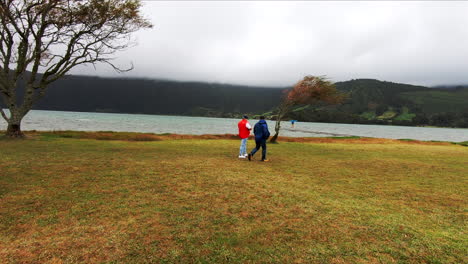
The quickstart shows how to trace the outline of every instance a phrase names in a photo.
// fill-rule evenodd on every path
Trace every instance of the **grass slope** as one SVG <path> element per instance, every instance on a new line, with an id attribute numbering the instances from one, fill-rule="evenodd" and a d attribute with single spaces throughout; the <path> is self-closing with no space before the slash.
<path id="1" fill-rule="evenodd" d="M 464 263 L 467 255 L 466 203 L 468 147 L 441 143 L 425 144 L 392 140 L 330 139 L 310 143 L 288 142 L 268 146 L 271 163 L 236 159 L 239 144 L 238 140 L 170 139 L 147 142 L 62 138 L 52 133 L 42 133 L 23 141 L 0 140 L 0 263 Z"/>

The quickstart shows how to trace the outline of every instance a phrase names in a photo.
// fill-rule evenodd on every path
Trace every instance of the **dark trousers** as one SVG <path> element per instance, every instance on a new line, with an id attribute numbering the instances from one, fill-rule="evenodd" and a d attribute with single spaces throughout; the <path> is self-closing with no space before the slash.
<path id="1" fill-rule="evenodd" d="M 265 160 L 266 158 L 266 148 L 267 150 L 266 143 L 266 139 L 263 139 L 259 140 L 255 140 L 256 146 L 251 152 L 250 154 L 253 156 L 260 148 L 261 146 L 262 150 L 262 160 Z"/>

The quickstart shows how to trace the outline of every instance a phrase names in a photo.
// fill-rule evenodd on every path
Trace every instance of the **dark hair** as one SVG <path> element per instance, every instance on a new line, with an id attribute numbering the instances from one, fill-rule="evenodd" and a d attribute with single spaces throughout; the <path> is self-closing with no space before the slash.
<path id="1" fill-rule="evenodd" d="M 248 119 L 248 116 L 246 115 L 243 116 L 244 119 Z"/>
<path id="2" fill-rule="evenodd" d="M 264 116 L 260 116 L 260 119 L 265 119 L 265 117 Z"/>

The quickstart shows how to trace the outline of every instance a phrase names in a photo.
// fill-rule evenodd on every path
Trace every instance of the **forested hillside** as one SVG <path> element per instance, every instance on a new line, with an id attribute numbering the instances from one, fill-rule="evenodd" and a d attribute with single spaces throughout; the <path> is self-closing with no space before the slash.
<path id="1" fill-rule="evenodd" d="M 117 78 L 106 78 L 78 76 L 68 76 L 67 78 L 52 85 L 45 98 L 33 109 L 73 111 L 134 113 L 223 117 L 239 117 L 244 114 L 255 115 L 265 114 L 271 118 L 275 116 L 275 109 L 279 102 L 283 91 L 286 87 L 255 87 L 213 83 L 191 82 L 183 82 L 164 80 Z M 374 124 L 424 125 L 455 127 L 468 127 L 468 87 L 440 88 L 433 88 L 388 82 L 371 79 L 356 79 L 335 84 L 340 91 L 347 93 L 349 98 L 340 106 L 299 106 L 287 117 L 303 121 Z"/>
<path id="2" fill-rule="evenodd" d="M 142 79 L 122 79 L 74 76 L 70 76 L 65 79 L 53 84 L 43 100 L 34 109 L 55 110 L 103 112 L 137 113 L 150 114 L 186 115 L 202 116 L 225 117 L 238 116 L 244 113 L 259 113 L 272 108 L 278 104 L 282 89 L 244 86 L 223 84 Z"/>
<path id="3" fill-rule="evenodd" d="M 468 127 L 468 87 L 460 87 L 451 89 L 445 88 L 432 88 L 387 82 L 370 79 L 359 79 L 335 83 L 338 89 L 347 93 L 349 97 L 341 106 L 320 106 L 298 107 L 289 117 L 296 119 L 323 122 L 378 124 L 415 125 L 427 125 L 453 127 Z"/>

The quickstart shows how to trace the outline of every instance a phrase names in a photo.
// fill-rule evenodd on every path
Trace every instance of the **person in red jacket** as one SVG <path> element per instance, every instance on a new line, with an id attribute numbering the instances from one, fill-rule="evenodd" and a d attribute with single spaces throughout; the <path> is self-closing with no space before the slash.
<path id="1" fill-rule="evenodd" d="M 244 115 L 242 120 L 238 123 L 239 135 L 241 139 L 241 143 L 240 147 L 239 158 L 246 158 L 247 156 L 247 141 L 250 134 L 250 131 L 252 128 L 248 121 L 248 116 Z"/>

